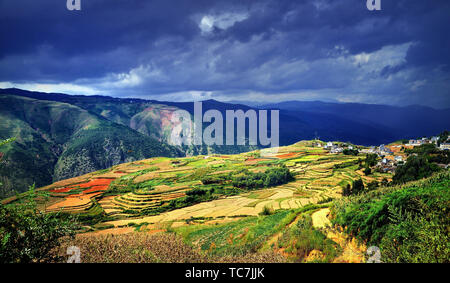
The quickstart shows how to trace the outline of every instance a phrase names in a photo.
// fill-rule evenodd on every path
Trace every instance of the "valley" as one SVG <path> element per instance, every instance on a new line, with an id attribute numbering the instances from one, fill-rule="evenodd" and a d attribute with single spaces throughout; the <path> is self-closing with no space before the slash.
<path id="1" fill-rule="evenodd" d="M 313 214 L 311 229 L 317 229 L 326 227 L 321 223 L 328 221 L 323 213 L 323 208 L 329 207 L 333 200 L 341 198 L 342 188 L 365 175 L 359 170 L 361 157 L 341 154 L 332 154 L 318 145 L 321 141 L 303 141 L 289 146 L 281 147 L 270 154 L 261 155 L 260 150 L 234 155 L 201 155 L 193 157 L 179 158 L 160 157 L 125 163 L 74 178 L 59 181 L 36 190 L 45 197 L 38 198 L 39 208 L 48 213 L 66 213 L 76 216 L 83 225 L 77 237 L 98 237 L 102 235 L 122 235 L 133 233 L 155 234 L 173 232 L 184 237 L 189 243 L 202 249 L 210 250 L 213 242 L 212 255 L 223 256 L 230 253 L 229 249 L 237 248 L 213 239 L 217 229 L 231 229 L 237 231 L 226 233 L 231 236 L 239 234 L 246 235 L 253 225 L 256 230 L 261 224 L 265 227 L 257 239 L 247 239 L 246 242 L 255 245 L 263 238 L 272 239 L 266 244 L 258 247 L 263 254 L 267 252 L 284 255 L 286 259 L 293 256 L 284 250 L 276 248 L 277 242 L 290 227 L 294 227 L 304 214 L 309 215 Z M 241 174 L 256 174 L 279 167 L 288 169 L 294 177 L 288 183 L 255 189 L 237 187 L 232 178 Z M 390 173 L 376 173 L 364 181 L 391 179 Z M 214 233 L 202 240 L 195 235 L 199 232 L 202 236 L 207 230 Z M 10 198 L 6 202 L 13 203 L 18 199 Z M 279 219 L 272 223 L 272 218 Z"/>
<path id="2" fill-rule="evenodd" d="M 399 185 L 393 183 L 394 175 L 389 172 L 361 170 L 368 164 L 371 155 L 335 153 L 326 148 L 328 143 L 313 139 L 270 150 L 259 150 L 231 155 L 216 154 L 187 157 L 158 157 L 119 164 L 112 167 L 61 181 L 3 200 L 3 205 L 13 207 L 25 202 L 31 195 L 39 211 L 64 219 L 69 217 L 79 224 L 74 238 L 64 238 L 52 254 L 64 257 L 67 247 L 77 245 L 82 251 L 82 262 L 343 262 L 367 262 L 366 248 L 371 244 L 380 245 L 387 252 L 385 260 L 396 261 L 398 257 L 409 257 L 408 254 L 397 255 L 392 241 L 385 242 L 378 236 L 388 229 L 400 229 L 390 220 L 416 213 L 416 205 L 437 217 L 407 229 L 418 229 L 429 224 L 441 231 L 446 211 L 434 208 L 448 205 L 449 171 L 445 170 L 434 174 L 430 178 Z M 352 147 L 364 152 L 365 147 L 336 142 L 339 147 Z M 447 249 L 436 252 L 437 260 L 445 260 Z M 430 241 L 439 250 L 444 237 Z M 407 215 L 397 215 L 395 210 L 404 207 Z M 358 181 L 362 186 L 362 192 L 357 192 Z M 395 207 L 389 202 L 397 198 Z M 430 196 L 431 204 L 423 203 Z M 421 239 L 413 236 L 414 244 Z M 421 214 L 414 218 L 422 221 Z"/>
<path id="3" fill-rule="evenodd" d="M 15 142 L 2 148 L 3 164 L 0 168 L 1 183 L 0 198 L 6 197 L 26 191 L 33 184 L 39 187 L 61 180 L 108 168 L 120 164 L 160 156 L 174 157 L 219 154 L 236 154 L 259 149 L 264 146 L 234 145 L 189 145 L 175 146 L 170 144 L 172 131 L 180 125 L 173 121 L 173 114 L 180 109 L 194 115 L 194 102 L 166 102 L 151 100 L 102 96 L 90 96 L 35 92 L 18 89 L 0 89 L 0 139 L 16 138 Z M 349 104 L 339 104 L 316 102 L 293 102 L 287 103 L 263 105 L 258 109 L 280 109 L 279 142 L 281 146 L 287 146 L 301 140 L 309 140 L 314 139 L 344 141 L 364 145 L 377 145 L 395 140 L 433 134 L 439 129 L 447 128 L 450 115 L 448 110 L 436 110 L 429 108 L 396 107 L 383 105 Z M 217 110 L 224 116 L 227 110 L 260 110 L 245 105 L 226 103 L 213 100 L 202 101 L 204 111 Z M 389 113 L 380 117 L 377 113 Z"/>
<path id="4" fill-rule="evenodd" d="M 256 216 L 266 207 L 273 210 L 288 209 L 296 209 L 307 205 L 328 202 L 340 196 L 342 188 L 356 179 L 363 177 L 362 172 L 358 171 L 358 157 L 352 156 L 330 154 L 318 147 L 313 147 L 313 142 L 301 142 L 291 146 L 281 147 L 277 153 L 272 156 L 254 158 L 255 152 L 223 156 L 218 155 L 183 158 L 156 158 L 121 164 L 108 169 L 75 178 L 61 181 L 40 189 L 49 192 L 51 205 L 46 207 L 46 211 L 56 211 L 60 209 L 73 212 L 86 213 L 98 212 L 110 220 L 96 225 L 113 225 L 118 228 L 132 223 L 139 224 L 169 223 L 184 222 L 192 218 L 212 220 Z M 202 179 L 206 176 L 221 176 L 245 169 L 255 172 L 263 172 L 269 168 L 284 165 L 295 175 L 295 179 L 287 184 L 255 190 L 240 190 L 229 184 L 203 184 Z M 204 190 L 211 194 L 210 200 L 175 209 L 169 205 L 172 200 L 183 199 L 193 190 Z M 367 183 L 373 179 L 380 181 L 390 175 L 380 173 L 367 179 Z M 347 164 L 345 168 L 335 168 L 341 164 Z"/>

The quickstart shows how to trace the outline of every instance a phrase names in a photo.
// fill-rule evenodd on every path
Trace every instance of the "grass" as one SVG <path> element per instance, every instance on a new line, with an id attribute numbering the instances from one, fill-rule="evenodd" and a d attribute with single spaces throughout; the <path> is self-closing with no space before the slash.
<path id="1" fill-rule="evenodd" d="M 382 261 L 389 262 L 449 262 L 450 252 L 448 229 L 450 216 L 448 209 L 450 202 L 450 171 L 448 170 L 425 180 L 411 182 L 401 186 L 382 188 L 356 196 L 342 199 L 335 202 L 332 210 L 334 215 L 333 223 L 347 228 L 344 230 L 349 234 L 368 244 L 380 247 L 382 254 Z"/>
<path id="2" fill-rule="evenodd" d="M 226 158 L 212 157 L 206 159 L 202 157 L 180 158 L 156 158 L 117 166 L 113 169 L 129 173 L 114 180 L 100 198 L 109 195 L 115 196 L 113 203 L 106 202 L 105 209 L 118 210 L 106 217 L 100 206 L 95 205 L 86 210 L 83 220 L 95 230 L 109 229 L 110 225 L 101 225 L 107 220 L 130 220 L 140 224 L 139 219 L 145 216 L 151 216 L 203 202 L 234 195 L 241 194 L 243 212 L 231 222 L 223 223 L 217 218 L 213 219 L 208 215 L 200 217 L 174 219 L 175 222 L 186 222 L 183 227 L 169 228 L 182 238 L 185 243 L 200 251 L 201 256 L 205 255 L 209 258 L 240 257 L 273 250 L 264 248 L 267 242 L 277 235 L 286 235 L 282 248 L 288 251 L 293 261 L 303 261 L 312 248 L 318 250 L 327 261 L 335 255 L 332 243 L 328 242 L 319 232 L 309 228 L 304 231 L 291 231 L 299 216 L 309 214 L 316 209 L 328 206 L 341 186 L 360 176 L 355 171 L 354 157 L 335 155 L 321 155 L 311 152 L 309 147 L 301 146 L 289 150 L 301 151 L 301 155 L 291 159 L 273 159 L 255 162 L 246 162 L 247 156 L 243 154 L 230 156 Z M 293 175 L 294 179 L 286 184 L 269 189 L 254 190 L 250 191 L 244 188 L 236 188 L 230 180 L 234 172 L 244 172 L 261 171 L 291 163 L 290 172 L 302 171 Z M 304 206 L 297 209 L 291 209 L 305 203 L 305 197 L 318 204 Z M 133 226 L 137 231 L 146 230 L 148 225 L 141 224 Z M 201 195 L 183 195 L 193 190 L 206 192 Z M 201 182 L 209 175 L 218 182 Z M 257 205 L 266 201 L 270 202 L 270 206 Z M 155 261 L 154 255 L 144 260 Z M 307 239 L 311 239 L 311 246 L 306 246 Z M 74 187 L 69 182 L 63 186 Z M 244 214 L 258 215 L 261 211 L 260 216 L 249 216 Z M 279 193 L 277 199 L 270 198 Z M 215 225 L 207 224 L 213 220 Z M 290 151 L 282 151 L 282 155 Z M 223 163 L 217 164 L 220 159 Z M 101 177 L 100 172 L 96 177 Z"/>
<path id="3" fill-rule="evenodd" d="M 89 236 L 90 235 L 79 235 L 74 239 L 64 239 L 61 245 L 51 252 L 62 257 L 62 262 L 67 259 L 66 251 L 69 246 L 78 246 L 82 252 L 81 255 L 81 262 L 86 263 L 221 263 L 256 262 L 260 263 L 269 262 L 285 262 L 284 258 L 273 253 L 250 253 L 239 256 L 215 256 L 209 255 L 197 250 L 184 242 L 182 238 L 172 233 L 165 233 L 149 234 L 142 232 L 133 232 L 133 233 L 114 235 L 113 234 Z"/>
<path id="4" fill-rule="evenodd" d="M 339 245 L 326 237 L 326 235 L 312 226 L 312 221 L 310 215 L 304 214 L 301 219 L 299 219 L 295 226 L 285 230 L 278 242 L 278 248 L 282 249 L 290 255 L 290 260 L 296 262 L 303 262 L 307 260 L 307 256 L 313 251 L 318 251 L 321 256 L 322 257 L 314 259 L 317 262 L 330 262 L 339 255 L 342 251 Z"/>
<path id="5" fill-rule="evenodd" d="M 174 229 L 176 233 L 182 236 L 186 242 L 193 243 L 203 251 L 207 251 L 213 255 L 243 255 L 247 253 L 256 252 L 259 248 L 269 236 L 276 232 L 281 221 L 290 214 L 290 211 L 284 210 L 271 215 L 256 217 L 249 217 L 229 223 L 216 225 L 205 225 L 181 227 Z"/>

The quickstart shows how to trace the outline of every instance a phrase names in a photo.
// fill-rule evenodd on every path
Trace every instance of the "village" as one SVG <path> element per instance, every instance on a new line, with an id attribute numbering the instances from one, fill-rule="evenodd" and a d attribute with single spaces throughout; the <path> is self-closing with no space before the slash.
<path id="1" fill-rule="evenodd" d="M 318 143 L 315 145 L 329 151 L 330 154 L 340 154 L 338 153 L 358 155 L 358 153 L 366 155 L 367 154 L 376 154 L 380 159 L 375 167 L 382 172 L 387 172 L 394 173 L 398 165 L 402 165 L 406 162 L 408 155 L 404 149 L 412 149 L 421 145 L 432 144 L 441 151 L 450 150 L 450 138 L 449 136 L 445 142 L 439 142 L 439 136 L 434 136 L 429 138 L 425 137 L 420 139 L 412 139 L 402 142 L 397 142 L 387 145 L 382 144 L 378 146 L 365 147 L 353 145 L 349 143 L 335 142 Z M 449 168 L 449 164 L 438 164 L 440 167 Z"/>

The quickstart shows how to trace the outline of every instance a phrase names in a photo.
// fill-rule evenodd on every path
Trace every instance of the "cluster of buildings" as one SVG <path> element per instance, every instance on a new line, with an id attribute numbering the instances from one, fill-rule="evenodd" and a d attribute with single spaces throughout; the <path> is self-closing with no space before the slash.
<path id="1" fill-rule="evenodd" d="M 431 139 L 425 138 L 415 140 L 413 139 L 409 140 L 408 144 L 406 145 L 413 146 L 419 146 L 425 144 L 433 144 L 431 143 L 437 144 L 439 138 L 437 137 L 432 137 Z"/>
<path id="2" fill-rule="evenodd" d="M 339 146 L 339 145 L 332 142 L 327 142 L 323 147 L 321 143 L 317 143 L 317 147 L 322 147 L 325 149 L 331 151 L 329 152 L 333 154 L 342 153 L 344 149 L 344 147 L 343 146 Z M 351 146 L 346 147 L 349 149 L 353 149 L 353 147 Z"/>
<path id="3" fill-rule="evenodd" d="M 433 144 L 438 145 L 439 137 L 435 136 L 430 138 L 412 139 L 407 142 L 409 143 L 403 144 L 385 145 L 383 144 L 377 147 L 373 146 L 369 148 L 359 149 L 359 150 L 352 145 L 344 143 L 339 143 L 327 142 L 325 145 L 319 142 L 314 146 L 325 148 L 323 149 L 329 150 L 330 153 L 335 154 L 342 153 L 346 149 L 352 150 L 357 149 L 359 153 L 366 154 L 376 154 L 381 158 L 376 167 L 385 172 L 391 172 L 395 171 L 396 167 L 406 161 L 407 157 L 406 153 L 404 151 L 405 148 L 411 149 L 417 146 L 428 144 Z M 440 144 L 438 148 L 442 150 L 450 150 L 450 137 L 446 142 Z"/>
<path id="4" fill-rule="evenodd" d="M 384 172 L 394 172 L 397 166 L 403 163 L 406 159 L 406 154 L 401 150 L 404 148 L 403 145 L 393 145 L 387 146 L 383 144 L 378 147 L 373 146 L 367 149 L 362 149 L 360 152 L 364 154 L 377 154 L 382 159 L 378 162 L 376 167 L 380 170 Z"/>
<path id="5" fill-rule="evenodd" d="M 430 138 L 424 138 L 415 140 L 413 139 L 409 140 L 408 144 L 405 144 L 410 147 L 418 146 L 426 144 L 433 144 L 437 145 L 438 143 L 439 137 L 435 136 L 434 136 Z M 450 150 L 450 137 L 446 142 L 442 143 L 439 145 L 439 149 L 444 150 Z"/>
<path id="6" fill-rule="evenodd" d="M 438 145 L 439 137 L 430 137 L 432 138 L 413 139 L 409 140 L 407 144 L 400 144 L 385 146 L 387 145 L 381 145 L 378 147 L 372 147 L 368 149 L 364 149 L 360 151 L 361 153 L 372 154 L 376 154 L 381 158 L 376 167 L 385 172 L 394 172 L 397 166 L 405 162 L 408 156 L 404 152 L 405 148 L 411 149 L 417 146 L 420 146 L 426 144 L 433 144 L 436 146 Z M 438 148 L 442 150 L 450 150 L 450 142 L 448 139 L 445 143 L 441 143 Z"/>

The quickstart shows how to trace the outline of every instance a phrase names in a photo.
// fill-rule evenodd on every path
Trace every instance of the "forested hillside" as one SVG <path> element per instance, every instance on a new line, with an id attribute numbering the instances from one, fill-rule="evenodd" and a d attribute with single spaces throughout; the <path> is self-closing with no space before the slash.
<path id="1" fill-rule="evenodd" d="M 65 103 L 40 100 L 8 95 L 0 95 L 0 110 L 2 121 L 0 125 L 0 138 L 14 137 L 16 140 L 0 149 L 4 154 L 0 170 L 3 185 L 2 190 L 3 196 L 9 195 L 13 189 L 19 191 L 26 191 L 29 185 L 34 183 L 38 186 L 46 185 L 54 181 L 77 176 L 125 162 L 142 159 L 154 156 L 178 156 L 183 155 L 178 149 L 119 124 L 114 123 L 100 116 L 79 107 Z"/>

